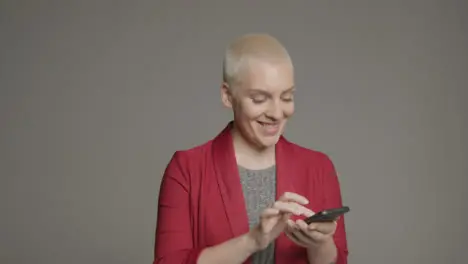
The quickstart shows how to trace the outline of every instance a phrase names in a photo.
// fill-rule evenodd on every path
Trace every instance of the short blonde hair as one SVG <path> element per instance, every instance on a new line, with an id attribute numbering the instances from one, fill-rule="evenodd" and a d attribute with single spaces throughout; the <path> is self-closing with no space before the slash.
<path id="1" fill-rule="evenodd" d="M 252 34 L 247 34 L 240 37 L 231 42 L 226 49 L 223 61 L 223 82 L 227 83 L 230 86 L 240 82 L 239 76 L 250 60 L 258 60 L 268 62 L 276 62 L 274 61 L 289 62 L 292 64 L 290 56 L 285 47 L 275 38 L 268 34 L 262 33 L 250 33 Z"/>

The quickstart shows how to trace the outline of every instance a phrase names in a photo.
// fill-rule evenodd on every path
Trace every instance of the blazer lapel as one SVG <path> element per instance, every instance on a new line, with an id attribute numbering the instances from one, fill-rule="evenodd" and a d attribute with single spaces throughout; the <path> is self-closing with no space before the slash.
<path id="1" fill-rule="evenodd" d="M 249 231 L 248 219 L 242 187 L 239 176 L 239 173 L 235 156 L 233 144 L 230 130 L 232 126 L 232 122 L 230 122 L 226 128 L 213 140 L 213 156 L 212 158 L 214 162 L 216 178 L 221 194 L 222 200 L 224 204 L 224 208 L 230 225 L 233 236 L 236 237 Z"/>
<path id="2" fill-rule="evenodd" d="M 275 147 L 276 149 L 276 165 L 277 173 L 276 199 L 277 199 L 286 192 L 295 192 L 294 188 L 293 179 L 299 175 L 296 175 L 297 171 L 296 164 L 293 151 L 289 143 L 282 135 Z"/>
<path id="3" fill-rule="evenodd" d="M 297 157 L 293 154 L 295 154 L 293 149 L 288 141 L 282 136 L 281 136 L 276 146 L 276 162 L 277 174 L 276 197 L 277 201 L 285 192 L 297 192 L 294 187 L 294 180 L 296 177 L 300 177 L 299 172 L 297 168 Z M 290 239 L 286 237 L 285 233 L 282 233 L 275 241 L 275 245 L 277 249 L 275 252 L 275 259 L 277 260 L 286 258 L 284 256 L 291 253 L 289 252 L 285 252 L 284 249 L 289 249 L 291 245 Z M 293 215 L 292 219 L 294 220 L 299 219 Z"/>

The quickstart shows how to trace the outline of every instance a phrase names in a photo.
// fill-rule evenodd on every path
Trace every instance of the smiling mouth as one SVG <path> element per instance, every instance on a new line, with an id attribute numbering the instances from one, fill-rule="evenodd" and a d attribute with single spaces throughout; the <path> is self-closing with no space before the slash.
<path id="1" fill-rule="evenodd" d="M 279 122 L 274 123 L 264 122 L 258 121 L 256 122 L 265 127 L 275 127 L 279 126 Z"/>

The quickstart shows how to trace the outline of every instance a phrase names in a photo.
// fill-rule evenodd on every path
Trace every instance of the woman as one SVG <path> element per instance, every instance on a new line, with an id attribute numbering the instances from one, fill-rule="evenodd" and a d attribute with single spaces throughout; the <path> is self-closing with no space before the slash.
<path id="1" fill-rule="evenodd" d="M 160 188 L 156 234 L 154 263 L 187 264 L 209 264 L 214 263 L 231 264 L 250 263 L 255 264 L 278 263 L 346 264 L 348 255 L 344 219 L 329 223 L 307 224 L 302 220 L 320 210 L 342 206 L 339 182 L 333 164 L 325 154 L 299 146 L 286 140 L 282 135 L 287 121 L 294 113 L 294 68 L 288 52 L 275 38 L 265 34 L 249 34 L 236 39 L 227 48 L 224 60 L 221 98 L 224 105 L 233 110 L 234 119 L 212 140 L 191 149 L 176 152 L 166 168 Z"/>

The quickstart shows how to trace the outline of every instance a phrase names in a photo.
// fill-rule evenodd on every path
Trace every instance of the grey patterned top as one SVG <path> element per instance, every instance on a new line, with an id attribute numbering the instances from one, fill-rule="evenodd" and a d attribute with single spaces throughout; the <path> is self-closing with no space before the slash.
<path id="1" fill-rule="evenodd" d="M 261 170 L 249 170 L 239 166 L 239 170 L 240 178 L 246 203 L 247 212 L 249 221 L 249 225 L 251 228 L 258 223 L 259 216 L 263 209 L 270 205 L 275 201 L 276 193 L 276 166 Z M 253 264 L 275 264 L 274 255 L 274 243 L 272 243 L 264 250 L 256 253 L 252 255 Z"/>

